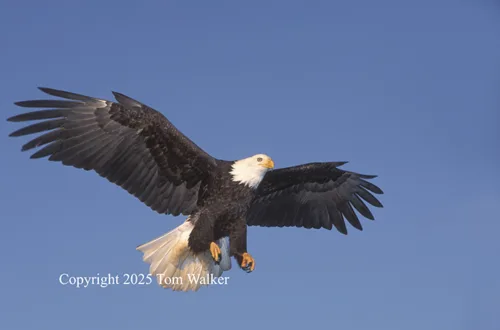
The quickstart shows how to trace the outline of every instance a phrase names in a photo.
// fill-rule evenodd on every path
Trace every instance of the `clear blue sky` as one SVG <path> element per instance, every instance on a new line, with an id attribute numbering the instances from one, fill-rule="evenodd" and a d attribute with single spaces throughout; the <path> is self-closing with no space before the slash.
<path id="1" fill-rule="evenodd" d="M 43 85 L 110 99 L 112 90 L 124 93 L 158 109 L 206 151 L 219 158 L 236 159 L 262 152 L 271 155 L 279 167 L 314 161 L 351 161 L 343 168 L 380 176 L 374 181 L 385 190 L 384 209 L 374 210 L 376 221 L 363 220 L 364 232 L 351 229 L 348 236 L 324 230 L 250 228 L 249 249 L 258 263 L 252 275 L 233 267 L 228 286 L 203 288 L 197 293 L 170 292 L 153 285 L 78 289 L 58 284 L 61 272 L 77 276 L 148 272 L 136 247 L 179 225 L 184 219 L 158 215 L 130 195 L 91 172 L 85 172 L 43 160 L 33 161 L 19 149 L 28 138 L 8 139 L 7 134 L 22 126 L 0 120 L 2 158 L 0 251 L 1 255 L 0 327 L 7 329 L 135 329 L 278 328 L 301 329 L 317 326 L 346 330 L 500 329 L 500 267 L 498 262 L 500 221 L 497 209 L 499 204 L 500 6 L 491 0 L 348 1 L 161 1 L 144 3 L 128 1 L 5 1 L 0 2 L 1 86 L 0 108 L 5 119 L 22 111 L 12 102 L 45 96 L 35 88 Z"/>

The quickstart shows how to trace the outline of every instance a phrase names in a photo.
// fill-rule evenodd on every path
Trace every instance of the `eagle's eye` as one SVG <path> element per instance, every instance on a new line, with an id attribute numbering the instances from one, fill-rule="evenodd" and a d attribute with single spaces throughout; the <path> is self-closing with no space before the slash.
<path id="1" fill-rule="evenodd" d="M 258 157 L 257 160 L 258 162 L 262 162 L 263 160 L 263 158 L 262 157 Z"/>

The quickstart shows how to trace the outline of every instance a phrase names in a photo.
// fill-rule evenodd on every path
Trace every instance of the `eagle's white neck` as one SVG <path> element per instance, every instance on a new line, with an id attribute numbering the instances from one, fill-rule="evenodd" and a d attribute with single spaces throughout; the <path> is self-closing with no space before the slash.
<path id="1" fill-rule="evenodd" d="M 232 176 L 233 181 L 243 184 L 251 188 L 256 189 L 264 177 L 268 169 L 255 163 L 255 161 L 251 160 L 244 159 L 235 162 L 232 166 L 232 170 L 229 172 Z"/>

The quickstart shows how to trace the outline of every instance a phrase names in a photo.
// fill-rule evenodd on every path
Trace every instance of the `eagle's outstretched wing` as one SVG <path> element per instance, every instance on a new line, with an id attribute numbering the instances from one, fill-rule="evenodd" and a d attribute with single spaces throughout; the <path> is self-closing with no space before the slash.
<path id="1" fill-rule="evenodd" d="M 382 190 L 366 180 L 376 177 L 341 170 L 337 168 L 346 162 L 330 162 L 328 163 L 313 163 L 273 170 L 268 172 L 258 187 L 257 194 L 251 206 L 247 219 L 247 224 L 268 227 L 286 227 L 323 228 L 331 230 L 334 225 L 340 233 L 348 234 L 344 218 L 355 228 L 362 230 L 361 224 L 354 210 L 355 209 L 362 215 L 369 219 L 375 219 L 363 200 L 376 207 L 382 207 L 382 205 L 371 193 L 383 194 Z"/>
<path id="2" fill-rule="evenodd" d="M 157 212 L 174 215 L 189 214 L 196 208 L 200 191 L 206 188 L 210 174 L 219 161 L 205 152 L 180 132 L 162 114 L 147 106 L 122 94 L 113 92 L 117 102 L 112 102 L 72 93 L 48 88 L 40 88 L 43 92 L 66 100 L 37 100 L 17 102 L 16 105 L 29 108 L 47 108 L 49 109 L 21 114 L 7 119 L 13 122 L 44 120 L 15 131 L 9 136 L 22 136 L 35 133 L 50 131 L 31 140 L 22 147 L 23 151 L 44 146 L 30 157 L 39 158 L 49 156 L 49 160 L 62 162 L 62 164 L 86 170 L 93 170 L 110 181 L 122 187 Z"/>

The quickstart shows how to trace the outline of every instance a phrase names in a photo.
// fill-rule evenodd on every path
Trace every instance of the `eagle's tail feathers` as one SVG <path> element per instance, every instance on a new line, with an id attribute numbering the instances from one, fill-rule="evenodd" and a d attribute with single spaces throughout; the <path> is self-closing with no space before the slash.
<path id="1" fill-rule="evenodd" d="M 203 278 L 220 277 L 224 271 L 231 269 L 231 263 L 229 251 L 229 241 L 228 237 L 220 239 L 217 243 L 221 249 L 222 259 L 219 265 L 215 264 L 210 251 L 195 254 L 188 248 L 188 241 L 190 234 L 194 227 L 193 223 L 188 219 L 181 225 L 169 232 L 136 248 L 143 253 L 143 260 L 150 264 L 150 274 L 157 280 L 158 284 L 165 288 L 170 288 L 175 291 L 196 291 L 203 285 L 207 285 L 211 281 L 199 280 Z"/>

